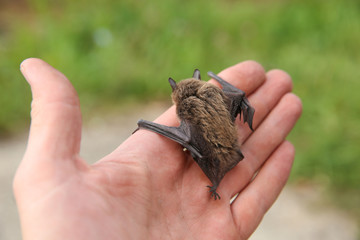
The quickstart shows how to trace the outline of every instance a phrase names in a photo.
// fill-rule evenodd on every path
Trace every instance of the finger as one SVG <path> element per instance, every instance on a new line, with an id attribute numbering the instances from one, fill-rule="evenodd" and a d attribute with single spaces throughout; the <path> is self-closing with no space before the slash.
<path id="1" fill-rule="evenodd" d="M 247 239 L 256 228 L 258 226 L 264 215 L 275 201 L 283 188 L 289 176 L 295 153 L 293 145 L 290 142 L 284 141 L 269 158 L 261 169 L 255 178 L 239 195 L 233 203 L 231 207 L 236 225 L 244 239 Z"/>
<path id="2" fill-rule="evenodd" d="M 254 61 L 248 60 L 250 61 L 245 61 L 237 64 L 226 69 L 219 73 L 219 76 L 234 86 L 241 90 L 245 92 L 247 96 L 249 95 L 262 84 L 266 80 L 265 72 L 264 68 L 258 63 Z M 219 86 L 221 85 L 217 81 L 211 80 L 211 82 Z"/>
<path id="3" fill-rule="evenodd" d="M 33 96 L 31 115 L 31 126 L 27 150 L 25 155 L 28 160 L 51 162 L 60 159 L 71 159 L 79 153 L 81 134 L 81 116 L 79 102 L 76 92 L 71 84 L 64 75 L 40 59 L 27 59 L 21 63 L 21 71 L 30 85 Z"/>
<path id="4" fill-rule="evenodd" d="M 255 109 L 255 113 L 253 121 L 253 127 L 255 130 L 263 120 L 276 105 L 284 95 L 292 90 L 292 81 L 290 76 L 285 72 L 281 70 L 270 70 L 266 75 L 266 80 L 254 93 L 249 96 L 249 100 L 254 108 Z M 248 137 L 252 132 L 248 125 L 241 122 L 238 117 L 236 123 L 237 124 L 238 138 L 239 143 L 242 144 Z"/>
<path id="5" fill-rule="evenodd" d="M 241 191 L 242 188 L 248 184 L 254 174 L 277 147 L 281 143 L 282 143 L 293 127 L 300 116 L 301 115 L 302 107 L 300 99 L 295 95 L 291 93 L 287 93 L 263 121 L 256 130 L 246 141 L 242 146 L 242 151 L 245 157 L 224 179 L 220 187 L 223 186 L 224 191 L 230 199 L 235 194 Z"/>
<path id="6" fill-rule="evenodd" d="M 272 70 L 267 73 L 265 82 L 253 93 L 249 96 L 249 100 L 255 109 L 256 113 L 254 116 L 253 125 L 255 131 L 259 125 L 278 103 L 283 96 L 287 93 L 291 91 L 292 87 L 292 81 L 290 76 L 286 72 L 279 70 Z M 249 174 L 254 174 L 251 172 L 244 176 L 244 171 L 251 170 L 240 166 L 246 163 L 249 156 L 245 155 L 246 158 L 233 169 L 232 171 L 227 174 L 222 183 L 225 192 L 228 192 L 230 197 L 237 193 L 239 186 L 243 186 L 243 184 L 239 182 L 239 176 L 243 176 L 243 180 L 247 182 L 248 180 Z M 249 136 L 252 132 L 247 125 L 241 124 L 237 118 L 237 122 L 238 140 L 241 145 Z M 244 145 L 240 148 L 243 149 Z"/>

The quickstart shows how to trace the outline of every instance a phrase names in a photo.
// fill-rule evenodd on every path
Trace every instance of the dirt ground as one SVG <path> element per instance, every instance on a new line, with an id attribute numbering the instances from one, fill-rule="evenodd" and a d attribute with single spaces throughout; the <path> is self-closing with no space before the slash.
<path id="1" fill-rule="evenodd" d="M 327 204 L 323 204 L 323 200 L 321 188 L 309 186 L 305 187 L 290 186 L 286 187 L 277 201 L 264 218 L 263 221 L 251 238 L 251 240 L 261 240 L 265 239 L 288 240 L 356 240 L 358 232 L 356 224 L 347 214 Z M 82 150 L 81 155 L 90 162 L 94 162 L 109 153 L 119 145 L 123 140 L 127 138 L 136 127 L 137 120 L 141 118 L 149 120 L 153 120 L 157 116 L 167 107 L 163 104 L 155 103 L 134 114 L 131 110 L 124 110 L 123 115 L 101 117 L 94 117 L 89 120 L 83 130 Z M 26 147 L 27 136 L 26 134 L 4 141 L 0 141 L 0 240 L 14 240 L 21 239 L 21 235 L 19 221 L 17 214 L 16 204 L 12 192 L 12 179 L 19 164 Z"/>

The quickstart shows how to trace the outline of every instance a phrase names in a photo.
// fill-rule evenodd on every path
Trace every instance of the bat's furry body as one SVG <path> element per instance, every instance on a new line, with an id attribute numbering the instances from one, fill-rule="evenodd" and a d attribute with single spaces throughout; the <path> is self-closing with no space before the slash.
<path id="1" fill-rule="evenodd" d="M 242 110 L 244 119 L 252 130 L 252 121 L 254 110 L 245 97 L 245 93 L 226 82 L 214 74 L 209 71 L 209 75 L 219 82 L 223 86 L 223 90 L 214 85 L 200 80 L 200 73 L 196 69 L 192 78 L 183 80 L 177 84 L 170 77 L 169 82 L 173 89 L 172 97 L 180 123 L 180 127 L 170 127 L 143 120 L 138 121 L 139 128 L 147 129 L 158 133 L 179 143 L 189 150 L 195 160 L 214 186 L 209 186 L 211 194 L 216 199 L 220 197 L 216 190 L 220 182 L 226 173 L 234 167 L 238 162 L 244 158 L 239 148 L 237 137 L 237 132 L 234 123 L 235 118 Z"/>

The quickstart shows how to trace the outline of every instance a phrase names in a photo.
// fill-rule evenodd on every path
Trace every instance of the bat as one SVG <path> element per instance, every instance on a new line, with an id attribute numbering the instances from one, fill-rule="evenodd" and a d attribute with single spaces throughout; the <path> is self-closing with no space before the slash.
<path id="1" fill-rule="evenodd" d="M 207 75 L 216 80 L 222 87 L 222 89 L 210 83 L 201 80 L 200 71 L 196 68 L 192 78 L 186 79 L 177 83 L 170 77 L 169 82 L 172 89 L 172 100 L 176 107 L 176 111 L 180 124 L 178 127 L 171 127 L 144 120 L 138 120 L 138 129 L 146 129 L 152 131 L 168 138 L 180 144 L 191 153 L 193 158 L 211 182 L 213 186 L 209 186 L 210 198 L 221 199 L 220 195 L 216 191 L 219 184 L 227 172 L 237 165 L 244 157 L 239 147 L 236 128 L 234 123 L 237 115 L 243 115 L 243 121 L 247 123 L 252 131 L 252 123 L 255 110 L 250 104 L 245 96 L 245 92 L 235 87 L 210 71 Z"/>

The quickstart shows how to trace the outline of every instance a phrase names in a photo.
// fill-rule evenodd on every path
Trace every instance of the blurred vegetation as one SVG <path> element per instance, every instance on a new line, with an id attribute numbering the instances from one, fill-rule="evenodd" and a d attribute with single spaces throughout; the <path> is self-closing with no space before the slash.
<path id="1" fill-rule="evenodd" d="M 58 1 L 33 0 L 4 2 L 0 1 L 0 136 L 25 128 L 29 121 L 30 91 L 19 71 L 19 63 L 27 57 L 40 57 L 65 73 L 74 84 L 79 94 L 85 115 L 95 109 L 113 109 L 132 101 L 147 101 L 151 99 L 168 99 L 171 92 L 166 79 L 170 76 L 177 80 L 190 76 L 195 66 L 204 72 L 211 70 L 217 72 L 240 61 L 253 59 L 263 64 L 266 69 L 281 68 L 290 73 L 294 81 L 294 92 L 301 97 L 304 107 L 303 115 L 290 137 L 297 147 L 297 155 L 291 180 L 311 179 L 329 187 L 341 204 L 348 207 L 359 216 L 360 184 L 360 69 L 360 2 L 331 0 L 325 1 L 302 0 L 288 1 L 178 1 L 155 0 L 151 1 L 114 0 L 72 1 L 68 0 Z"/>

